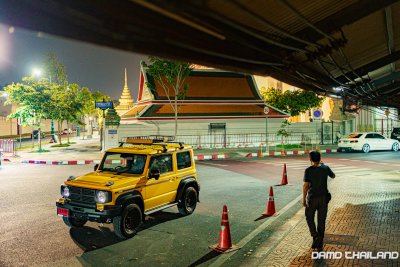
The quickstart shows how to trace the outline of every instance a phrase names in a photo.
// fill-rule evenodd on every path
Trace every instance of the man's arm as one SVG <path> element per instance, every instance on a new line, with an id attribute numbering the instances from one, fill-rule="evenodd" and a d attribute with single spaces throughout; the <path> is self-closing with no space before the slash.
<path id="1" fill-rule="evenodd" d="M 332 170 L 331 171 L 330 167 L 328 167 L 328 171 L 329 171 L 328 173 L 329 177 L 333 178 L 332 179 L 336 177 Z"/>
<path id="2" fill-rule="evenodd" d="M 303 202 L 303 207 L 307 207 L 306 197 L 310 186 L 309 182 L 304 182 L 303 187 L 303 199 L 302 204 Z"/>

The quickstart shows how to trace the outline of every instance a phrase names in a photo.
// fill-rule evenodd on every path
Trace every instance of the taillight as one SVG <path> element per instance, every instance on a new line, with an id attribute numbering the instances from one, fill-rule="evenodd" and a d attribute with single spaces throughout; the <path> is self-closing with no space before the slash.
<path id="1" fill-rule="evenodd" d="M 351 143 L 358 143 L 358 140 L 353 140 L 351 141 L 349 142 Z"/>

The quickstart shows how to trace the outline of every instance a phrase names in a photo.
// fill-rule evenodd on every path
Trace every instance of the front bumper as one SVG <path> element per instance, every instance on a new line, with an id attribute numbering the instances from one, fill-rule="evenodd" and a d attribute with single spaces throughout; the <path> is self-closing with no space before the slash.
<path id="1" fill-rule="evenodd" d="M 70 217 L 78 218 L 80 219 L 103 223 L 111 223 L 113 218 L 120 215 L 122 207 L 120 206 L 108 206 L 104 205 L 104 210 L 99 210 L 94 207 L 86 207 L 82 205 L 71 203 L 65 201 L 64 204 L 57 201 L 56 204 L 57 207 L 60 208 L 68 209 Z"/>

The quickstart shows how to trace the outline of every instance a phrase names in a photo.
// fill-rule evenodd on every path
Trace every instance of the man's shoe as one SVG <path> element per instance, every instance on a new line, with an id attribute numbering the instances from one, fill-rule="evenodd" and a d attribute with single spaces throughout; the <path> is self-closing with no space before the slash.
<path id="1" fill-rule="evenodd" d="M 317 243 L 318 239 L 318 238 L 315 234 L 315 236 L 313 236 L 313 240 L 311 248 L 314 249 L 316 249 L 318 246 L 318 241 Z"/>

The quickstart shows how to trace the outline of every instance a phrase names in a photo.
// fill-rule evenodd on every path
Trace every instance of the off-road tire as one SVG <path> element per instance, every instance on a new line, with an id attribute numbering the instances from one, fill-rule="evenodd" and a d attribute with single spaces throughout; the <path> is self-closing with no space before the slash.
<path id="1" fill-rule="evenodd" d="M 113 217 L 113 221 L 114 231 L 117 236 L 122 239 L 132 238 L 137 232 L 139 228 L 143 221 L 143 213 L 139 205 L 135 204 L 128 204 L 123 210 L 120 216 Z"/>
<path id="2" fill-rule="evenodd" d="M 398 151 L 399 149 L 399 144 L 398 143 L 394 143 L 392 146 L 392 150 L 394 151 Z"/>
<path id="3" fill-rule="evenodd" d="M 193 213 L 196 207 L 198 199 L 197 190 L 193 187 L 187 187 L 183 193 L 181 200 L 181 201 L 178 205 L 178 209 L 180 214 L 184 216 L 189 215 Z"/>
<path id="4" fill-rule="evenodd" d="M 69 227 L 74 227 L 78 228 L 82 227 L 86 224 L 87 220 L 78 220 L 75 218 L 71 217 L 67 217 L 63 216 L 63 220 L 65 224 Z"/>
<path id="5" fill-rule="evenodd" d="M 362 147 L 362 152 L 367 153 L 371 152 L 370 151 L 370 147 L 369 144 L 364 144 Z"/>

